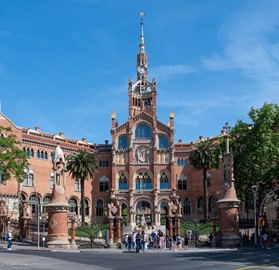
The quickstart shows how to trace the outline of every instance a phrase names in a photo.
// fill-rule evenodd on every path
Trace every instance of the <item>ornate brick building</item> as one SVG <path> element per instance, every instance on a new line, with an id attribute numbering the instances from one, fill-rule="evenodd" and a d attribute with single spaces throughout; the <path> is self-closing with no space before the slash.
<path id="1" fill-rule="evenodd" d="M 22 149 L 28 154 L 30 166 L 26 171 L 26 180 L 19 186 L 15 179 L 5 182 L 0 179 L 0 197 L 10 203 L 10 214 L 16 215 L 17 211 L 16 206 L 20 190 L 22 200 L 30 201 L 34 212 L 36 212 L 35 202 L 37 194 L 44 213 L 44 207 L 50 200 L 53 184 L 53 175 L 51 158 L 58 141 L 66 156 L 73 153 L 78 149 L 87 149 L 94 152 L 98 159 L 99 169 L 93 180 L 85 182 L 86 214 L 86 222 L 103 223 L 108 212 L 108 206 L 112 200 L 118 203 L 124 220 L 132 227 L 139 223 L 144 218 L 146 224 L 158 226 L 166 223 L 167 217 L 172 217 L 186 220 L 203 219 L 202 171 L 194 170 L 187 160 L 196 142 L 185 143 L 180 140 L 176 143 L 174 139 L 175 129 L 174 113 L 170 111 L 168 123 L 164 123 L 157 119 L 157 112 L 156 99 L 158 90 L 155 79 L 149 80 L 148 75 L 148 58 L 145 48 L 143 22 L 141 20 L 140 43 L 140 48 L 137 58 L 137 77 L 135 81 L 129 80 L 128 85 L 128 96 L 129 100 L 128 119 L 125 123 L 117 124 L 116 113 L 112 113 L 111 120 L 111 143 L 97 144 L 88 143 L 86 139 L 79 140 L 66 138 L 62 132 L 58 135 L 42 132 L 39 127 L 32 129 L 19 127 L 9 120 L 4 114 L 0 113 L 0 125 L 11 127 L 14 133 L 22 143 Z M 221 185 L 221 172 L 217 170 L 209 171 L 207 184 L 209 217 L 217 215 L 216 202 L 220 197 Z M 66 193 L 72 212 L 80 213 L 80 188 L 79 183 L 67 175 Z M 218 136 L 210 138 L 210 140 L 218 140 Z M 204 139 L 200 137 L 198 141 Z"/>

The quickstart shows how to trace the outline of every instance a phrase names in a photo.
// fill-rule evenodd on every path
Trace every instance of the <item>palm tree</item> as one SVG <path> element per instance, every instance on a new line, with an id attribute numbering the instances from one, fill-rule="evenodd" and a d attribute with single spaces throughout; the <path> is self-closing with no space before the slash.
<path id="1" fill-rule="evenodd" d="M 196 149 L 191 152 L 190 155 L 189 159 L 190 163 L 195 169 L 204 171 L 203 172 L 203 189 L 204 205 L 203 209 L 204 213 L 204 220 L 206 223 L 207 219 L 207 211 L 208 213 L 207 206 L 207 174 L 208 170 L 215 167 L 215 153 L 214 151 L 215 147 L 213 146 L 213 142 L 208 140 L 202 140 L 204 141 L 200 141 L 196 146 Z"/>
<path id="2" fill-rule="evenodd" d="M 85 221 L 85 209 L 84 204 L 85 206 L 84 197 L 84 181 L 89 178 L 93 178 L 95 173 L 98 169 L 96 157 L 94 153 L 89 152 L 85 150 L 78 150 L 78 152 L 67 157 L 67 163 L 66 167 L 70 174 L 74 180 L 78 180 L 80 181 L 81 189 L 81 211 L 82 225 L 84 225 Z"/>

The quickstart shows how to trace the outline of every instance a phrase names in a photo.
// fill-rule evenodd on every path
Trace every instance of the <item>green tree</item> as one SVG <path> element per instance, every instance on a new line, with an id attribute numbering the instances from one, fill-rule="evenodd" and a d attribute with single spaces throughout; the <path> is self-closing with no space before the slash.
<path id="1" fill-rule="evenodd" d="M 204 140 L 195 145 L 196 149 L 191 152 L 190 155 L 189 159 L 190 163 L 194 168 L 198 170 L 202 170 L 203 174 L 203 194 L 204 204 L 203 208 L 204 216 L 204 220 L 206 223 L 208 214 L 207 199 L 207 178 L 208 170 L 216 167 L 216 160 L 215 158 L 216 154 L 215 148 L 216 148 L 212 141 L 208 140 Z"/>
<path id="2" fill-rule="evenodd" d="M 279 175 L 279 106 L 273 103 L 269 104 L 265 103 L 262 108 L 256 109 L 252 107 L 248 113 L 251 123 L 247 123 L 243 121 L 239 120 L 237 122 L 231 133 L 233 137 L 232 144 L 234 155 L 234 162 L 235 184 L 238 195 L 246 202 L 250 201 L 253 195 L 252 194 L 251 187 L 255 185 L 259 186 L 259 191 L 260 199 L 278 183 Z"/>
<path id="3" fill-rule="evenodd" d="M 9 180 L 13 175 L 18 182 L 22 182 L 27 174 L 23 170 L 29 166 L 28 159 L 27 155 L 20 148 L 20 143 L 17 139 L 16 135 L 12 133 L 11 128 L 7 127 L 0 126 L 0 174 L 4 180 Z"/>
<path id="4" fill-rule="evenodd" d="M 82 226 L 84 226 L 85 220 L 85 209 L 84 204 L 85 206 L 84 195 L 84 182 L 89 178 L 93 178 L 95 173 L 98 169 L 96 157 L 94 153 L 89 152 L 85 150 L 78 150 L 78 152 L 67 157 L 67 163 L 66 167 L 70 174 L 74 180 L 79 180 L 81 185 L 81 208 Z"/>

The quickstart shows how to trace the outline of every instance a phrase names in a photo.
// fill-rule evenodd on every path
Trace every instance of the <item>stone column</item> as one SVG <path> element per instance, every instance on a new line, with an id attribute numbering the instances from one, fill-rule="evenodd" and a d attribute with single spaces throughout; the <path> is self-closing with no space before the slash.
<path id="1" fill-rule="evenodd" d="M 169 228 L 169 236 L 172 237 L 173 235 L 173 219 L 170 215 L 168 218 Z"/>
<path id="2" fill-rule="evenodd" d="M 181 217 L 180 216 L 176 216 L 175 218 L 176 222 L 176 230 L 175 228 L 177 235 L 180 235 L 181 237 L 180 233 L 182 232 L 180 231 L 181 227 L 180 219 Z"/>
<path id="3" fill-rule="evenodd" d="M 76 216 L 74 216 L 70 218 L 71 222 L 71 247 L 73 249 L 77 249 L 77 246 L 75 240 L 76 224 L 77 219 Z"/>
<path id="4" fill-rule="evenodd" d="M 117 217 L 116 220 L 116 225 L 117 237 L 117 241 L 118 243 L 121 242 L 121 223 L 122 219 L 121 217 Z"/>
<path id="5" fill-rule="evenodd" d="M 113 218 L 109 218 L 109 243 L 112 244 L 113 242 L 114 235 L 113 226 L 114 220 Z"/>

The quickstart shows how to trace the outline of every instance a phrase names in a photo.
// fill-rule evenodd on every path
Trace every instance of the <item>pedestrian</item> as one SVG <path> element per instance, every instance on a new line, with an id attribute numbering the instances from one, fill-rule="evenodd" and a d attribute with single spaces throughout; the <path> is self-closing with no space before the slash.
<path id="1" fill-rule="evenodd" d="M 177 250 L 180 250 L 181 249 L 181 245 L 182 239 L 179 234 L 177 237 L 177 243 L 176 241 L 177 245 Z"/>
<path id="2" fill-rule="evenodd" d="M 267 233 L 264 233 L 262 237 L 263 237 L 263 247 L 261 248 L 267 249 L 268 235 Z"/>
<path id="3" fill-rule="evenodd" d="M 169 250 L 172 250 L 173 248 L 173 238 L 171 235 L 169 238 Z"/>
<path id="4" fill-rule="evenodd" d="M 10 229 L 7 233 L 6 238 L 6 239 L 8 242 L 7 250 L 11 250 L 12 244 L 12 233 Z"/>
<path id="5" fill-rule="evenodd" d="M 21 237 L 22 244 L 24 245 L 26 241 L 26 234 L 24 231 Z"/>
<path id="6" fill-rule="evenodd" d="M 141 238 L 140 233 L 139 231 L 136 235 L 136 251 L 137 253 L 140 252 L 141 246 Z"/>
<path id="7" fill-rule="evenodd" d="M 210 246 L 212 247 L 213 233 L 211 232 L 209 236 Z"/>
<path id="8" fill-rule="evenodd" d="M 186 234 L 184 238 L 184 250 L 188 250 L 189 246 L 189 238 L 187 234 Z"/>
<path id="9" fill-rule="evenodd" d="M 133 232 L 132 237 L 132 249 L 135 250 L 136 250 L 136 234 L 137 233 Z"/>

